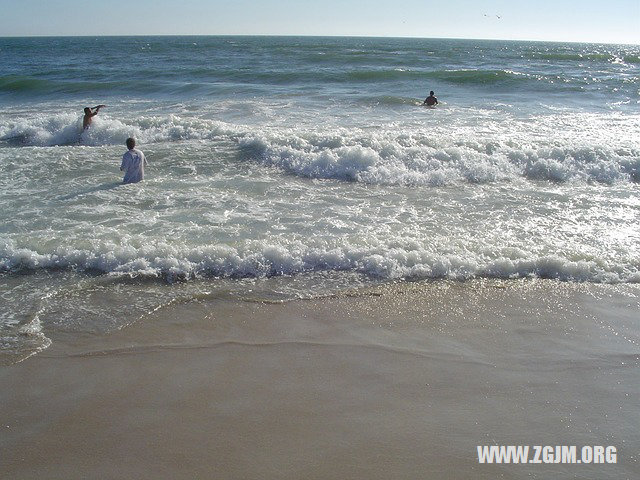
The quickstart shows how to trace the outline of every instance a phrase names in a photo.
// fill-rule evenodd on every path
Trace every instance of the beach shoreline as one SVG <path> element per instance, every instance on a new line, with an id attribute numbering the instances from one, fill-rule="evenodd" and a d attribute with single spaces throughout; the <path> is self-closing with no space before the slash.
<path id="1" fill-rule="evenodd" d="M 636 319 L 640 298 L 638 285 L 594 285 L 541 280 L 477 280 L 462 282 L 440 281 L 390 283 L 319 299 L 267 302 L 201 298 L 166 305 L 134 324 L 111 333 L 52 336 L 52 345 L 42 353 L 0 370 L 0 397 L 3 407 L 0 443 L 3 470 L 9 478 L 359 478 L 556 478 L 570 476 L 604 479 L 635 478 L 639 472 L 640 423 L 638 419 L 640 332 Z M 476 445 L 616 445 L 617 465 L 478 465 Z"/>
<path id="2" fill-rule="evenodd" d="M 640 250 L 640 117 L 637 110 L 640 46 L 552 42 L 411 38 L 225 36 L 138 36 L 0 38 L 5 74 L 0 79 L 0 461 L 3 478 L 270 479 L 443 479 L 639 478 Z M 477 447 L 487 445 L 616 447 L 616 464 L 480 465 Z M 143 182 L 123 185 L 119 168 L 128 138 L 134 138 L 149 163 Z M 84 130 L 83 107 L 106 104 Z M 423 98 L 432 90 L 439 99 L 436 108 L 422 108 Z"/>

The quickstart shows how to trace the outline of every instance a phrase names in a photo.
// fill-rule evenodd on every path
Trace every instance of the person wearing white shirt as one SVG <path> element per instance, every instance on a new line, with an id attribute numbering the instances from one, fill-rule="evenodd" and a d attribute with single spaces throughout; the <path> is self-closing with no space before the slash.
<path id="1" fill-rule="evenodd" d="M 120 170 L 125 172 L 123 182 L 124 184 L 141 182 L 144 178 L 144 166 L 148 164 L 142 151 L 135 148 L 136 143 L 134 138 L 128 138 L 126 141 L 128 151 L 123 155 Z"/>

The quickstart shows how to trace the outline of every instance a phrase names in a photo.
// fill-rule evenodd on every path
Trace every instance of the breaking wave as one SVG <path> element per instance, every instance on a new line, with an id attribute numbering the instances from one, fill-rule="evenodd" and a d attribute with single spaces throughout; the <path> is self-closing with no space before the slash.
<path id="1" fill-rule="evenodd" d="M 474 183 L 487 183 L 522 179 L 558 182 L 580 181 L 610 184 L 623 181 L 640 182 L 640 149 L 619 149 L 589 145 L 514 145 L 507 142 L 458 141 L 447 144 L 431 143 L 415 138 L 402 138 L 378 143 L 375 139 L 365 138 L 355 142 L 337 138 L 333 140 L 335 146 L 327 146 L 333 139 L 322 138 L 317 142 L 299 139 L 285 139 L 263 136 L 240 138 L 240 144 L 250 157 L 257 158 L 265 164 L 279 167 L 292 174 L 310 178 L 335 179 L 376 184 L 442 186 L 463 182 Z"/>
<path id="2" fill-rule="evenodd" d="M 208 141 L 227 140 L 236 144 L 241 159 L 279 168 L 293 175 L 309 178 L 344 180 L 374 184 L 440 186 L 458 183 L 484 183 L 516 181 L 520 179 L 557 182 L 592 182 L 606 184 L 640 181 L 640 148 L 633 138 L 633 132 L 640 130 L 637 119 L 630 117 L 612 119 L 604 117 L 571 119 L 572 125 L 566 117 L 550 117 L 533 126 L 527 123 L 495 123 L 492 134 L 478 134 L 474 125 L 459 125 L 454 132 L 446 126 L 404 128 L 399 130 L 380 128 L 375 130 L 336 128 L 257 127 L 239 126 L 217 121 L 171 115 L 164 117 L 144 117 L 131 124 L 104 116 L 95 120 L 91 129 L 82 132 L 81 118 L 69 113 L 10 122 L 0 122 L 0 139 L 7 146 L 122 145 L 128 136 L 134 136 L 144 144 L 189 141 Z M 598 132 L 605 123 L 609 123 L 608 138 L 591 139 L 592 132 Z M 392 98 L 392 102 L 405 100 Z"/>
<path id="3" fill-rule="evenodd" d="M 165 142 L 186 140 L 211 139 L 223 134 L 231 134 L 236 130 L 232 126 L 218 122 L 193 119 L 185 119 L 172 115 L 164 117 L 143 117 L 132 123 L 111 118 L 107 115 L 95 118 L 90 129 L 83 131 L 82 124 L 82 117 L 74 114 L 57 114 L 46 116 L 38 116 L 14 121 L 10 120 L 0 120 L 0 142 L 12 147 L 35 146 L 63 146 L 82 145 L 89 146 L 122 145 L 128 137 L 133 136 L 146 143 Z"/>
<path id="4" fill-rule="evenodd" d="M 0 246 L 0 271 L 11 272 L 66 269 L 122 275 L 160 277 L 170 281 L 204 277 L 230 278 L 265 277 L 327 271 L 354 271 L 374 277 L 386 279 L 467 279 L 477 277 L 510 279 L 534 277 L 583 282 L 610 283 L 640 283 L 640 265 L 637 260 L 626 265 L 611 264 L 607 259 L 581 258 L 568 258 L 558 255 L 538 255 L 514 249 L 489 257 L 485 251 L 444 254 L 420 245 L 381 244 L 365 246 L 346 243 L 341 246 L 312 246 L 300 242 L 278 243 L 252 241 L 240 246 L 219 245 L 180 249 L 175 246 L 160 244 L 144 247 L 105 245 L 100 249 L 90 250 L 61 246 L 50 252 L 38 252 L 25 248 L 19 248 L 9 241 Z"/>

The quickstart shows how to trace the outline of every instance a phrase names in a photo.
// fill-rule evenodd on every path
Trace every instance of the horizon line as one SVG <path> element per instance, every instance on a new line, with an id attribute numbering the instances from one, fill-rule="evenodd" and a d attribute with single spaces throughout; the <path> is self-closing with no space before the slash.
<path id="1" fill-rule="evenodd" d="M 602 41 L 560 40 L 524 39 L 488 38 L 452 37 L 431 37 L 409 36 L 386 36 L 364 35 L 320 35 L 298 34 L 212 34 L 188 33 L 184 34 L 174 33 L 168 34 L 135 34 L 131 35 L 113 34 L 93 34 L 59 35 L 38 34 L 34 35 L 0 35 L 0 38 L 125 38 L 148 37 L 292 37 L 315 38 L 359 38 L 382 39 L 411 39 L 434 40 L 453 40 L 486 41 L 523 42 L 540 43 L 567 43 L 590 44 L 620 45 L 631 46 L 640 46 L 640 41 L 633 43 Z"/>

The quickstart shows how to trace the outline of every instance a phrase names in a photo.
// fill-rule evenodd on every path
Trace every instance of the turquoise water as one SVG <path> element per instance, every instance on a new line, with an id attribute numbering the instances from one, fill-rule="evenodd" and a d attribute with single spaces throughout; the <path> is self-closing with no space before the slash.
<path id="1" fill-rule="evenodd" d="M 262 299 L 316 296 L 381 281 L 485 277 L 511 279 L 541 277 L 573 282 L 637 283 L 640 279 L 640 141 L 640 46 L 628 46 L 455 40 L 264 37 L 131 37 L 127 38 L 54 38 L 0 39 L 0 297 L 3 350 L 22 355 L 46 346 L 49 332 L 100 331 L 119 328 L 167 302 L 196 295 L 232 295 Z M 123 186 L 118 168 L 126 137 L 135 136 L 150 162 L 144 183 Z M 82 132 L 82 107 L 107 103 L 88 131 Z M 441 103 L 431 110 L 420 104 L 432 89 Z"/>
<path id="2" fill-rule="evenodd" d="M 146 99 L 167 102 L 196 98 L 207 104 L 229 99 L 294 98 L 296 103 L 334 105 L 330 99 L 342 105 L 359 103 L 401 105 L 424 96 L 433 88 L 460 106 L 486 106 L 488 102 L 509 103 L 517 100 L 514 110 L 555 103 L 598 111 L 614 109 L 632 111 L 638 100 L 637 76 L 640 65 L 640 51 L 637 46 L 417 39 L 321 38 L 282 37 L 91 37 L 85 38 L 52 38 L 2 39 L 3 63 L 0 88 L 4 101 L 14 103 L 102 98 L 109 101 Z"/>

